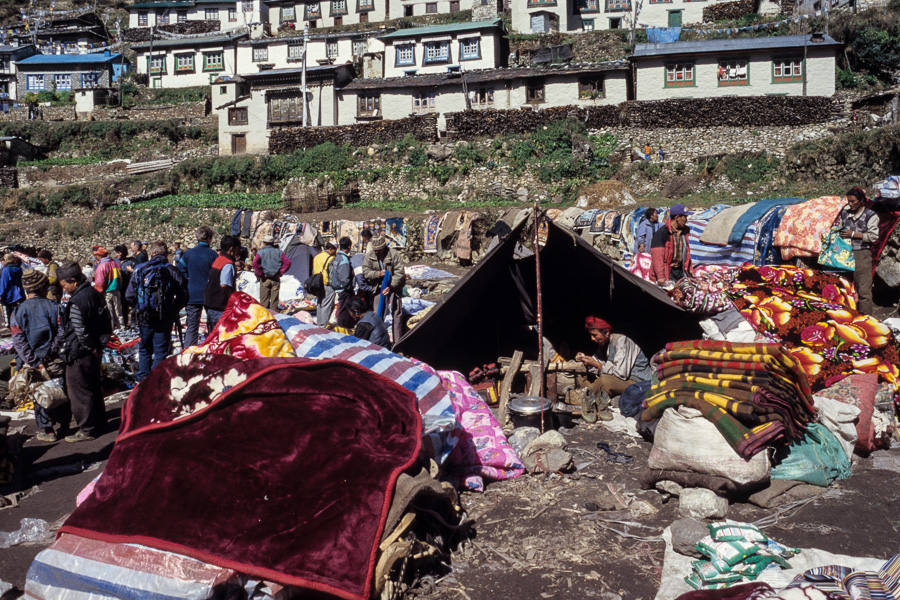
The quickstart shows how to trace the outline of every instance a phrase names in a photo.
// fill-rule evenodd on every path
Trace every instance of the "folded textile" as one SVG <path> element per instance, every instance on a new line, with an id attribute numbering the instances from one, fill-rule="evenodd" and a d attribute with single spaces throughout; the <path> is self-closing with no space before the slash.
<path id="1" fill-rule="evenodd" d="M 729 244 L 735 244 L 740 242 L 747 230 L 751 224 L 758 221 L 773 208 L 780 207 L 786 207 L 805 202 L 805 199 L 795 198 L 781 198 L 777 199 L 765 199 L 751 204 L 749 209 L 742 214 L 735 222 L 733 226 L 727 242 Z"/>
<path id="2" fill-rule="evenodd" d="M 735 242 L 730 242 L 729 239 L 735 224 L 741 216 L 753 207 L 756 203 L 750 203 L 729 208 L 719 213 L 710 219 L 709 223 L 703 232 L 699 241 L 705 244 L 721 246 L 737 243 L 743 237 L 743 233 Z"/>
<path id="3" fill-rule="evenodd" d="M 738 244 L 732 245 L 719 245 L 703 243 L 700 239 L 709 222 L 698 219 L 696 215 L 690 217 L 687 223 L 689 230 L 689 239 L 692 261 L 695 267 L 706 265 L 729 267 L 739 267 L 746 263 L 753 263 L 755 259 L 755 254 L 758 236 L 758 226 L 754 224 L 750 225 L 745 234 Z"/>
<path id="4" fill-rule="evenodd" d="M 632 264 L 628 267 L 628 271 L 640 277 L 645 280 L 650 281 L 650 275 L 652 267 L 652 261 L 650 253 L 640 253 L 635 255 L 634 255 Z"/>
<path id="5" fill-rule="evenodd" d="M 895 600 L 900 597 L 900 554 L 892 556 L 878 571 L 857 571 L 849 567 L 835 565 L 825 566 L 810 569 L 798 576 L 787 586 L 786 590 L 809 587 L 832 595 L 831 597 L 843 600 L 869 599 L 873 600 L 888 599 Z M 807 593 L 803 597 L 812 597 Z"/>
<path id="6" fill-rule="evenodd" d="M 760 218 L 757 224 L 758 228 L 758 233 L 753 263 L 758 266 L 765 265 L 776 265 L 782 263 L 781 253 L 779 248 L 775 246 L 774 241 L 775 234 L 787 209 L 787 206 L 778 206 L 770 210 Z"/>
<path id="7" fill-rule="evenodd" d="M 424 253 L 437 253 L 438 249 L 438 240 L 442 222 L 444 216 L 432 215 L 425 219 L 424 228 Z"/>
<path id="8" fill-rule="evenodd" d="M 788 207 L 776 232 L 774 243 L 782 249 L 782 258 L 787 261 L 797 257 L 818 255 L 821 250 L 821 235 L 831 227 L 845 204 L 843 198 L 835 196 L 828 196 L 814 199 Z"/>

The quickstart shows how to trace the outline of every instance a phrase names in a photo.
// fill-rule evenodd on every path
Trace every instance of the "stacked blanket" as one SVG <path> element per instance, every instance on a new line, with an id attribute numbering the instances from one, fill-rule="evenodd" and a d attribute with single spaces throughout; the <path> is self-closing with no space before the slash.
<path id="1" fill-rule="evenodd" d="M 641 417 L 645 423 L 660 418 L 667 407 L 687 406 L 699 410 L 719 431 L 740 456 L 748 460 L 769 445 L 786 442 L 801 437 L 814 416 L 812 392 L 798 361 L 776 344 L 748 344 L 713 341 L 672 342 L 654 357 L 659 382 L 652 387 Z"/>

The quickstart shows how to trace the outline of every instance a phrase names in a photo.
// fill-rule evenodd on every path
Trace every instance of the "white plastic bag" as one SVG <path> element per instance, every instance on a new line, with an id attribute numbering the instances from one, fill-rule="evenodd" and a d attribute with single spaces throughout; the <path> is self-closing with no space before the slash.
<path id="1" fill-rule="evenodd" d="M 851 458 L 858 436 L 856 424 L 861 411 L 858 407 L 822 396 L 814 395 L 813 398 L 815 407 L 818 412 L 818 420 L 823 425 L 834 435 L 849 458 Z"/>
<path id="2" fill-rule="evenodd" d="M 0 532 L 0 548 L 8 548 L 23 543 L 45 541 L 50 535 L 50 527 L 47 521 L 40 519 L 22 518 L 19 530 L 11 532 Z"/>
<path id="3" fill-rule="evenodd" d="M 715 426 L 703 417 L 701 411 L 681 405 L 677 410 L 667 409 L 659 421 L 654 437 L 654 443 L 647 465 L 652 469 L 688 471 L 724 477 L 741 486 L 769 481 L 771 466 L 767 451 L 760 452 L 748 461 L 741 457 L 727 442 Z"/>
<path id="4" fill-rule="evenodd" d="M 42 383 L 36 387 L 33 393 L 34 401 L 45 409 L 50 410 L 66 403 L 69 401 L 65 391 L 62 377 L 58 377 Z"/>

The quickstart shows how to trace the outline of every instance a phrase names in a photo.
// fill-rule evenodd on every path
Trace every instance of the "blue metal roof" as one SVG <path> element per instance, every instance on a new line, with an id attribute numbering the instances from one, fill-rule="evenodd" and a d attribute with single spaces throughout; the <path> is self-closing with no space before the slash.
<path id="1" fill-rule="evenodd" d="M 104 53 L 93 53 L 91 54 L 67 55 L 34 55 L 25 59 L 17 61 L 16 65 L 57 65 L 80 64 L 103 64 L 121 59 L 121 54 L 117 53 L 108 55 Z"/>

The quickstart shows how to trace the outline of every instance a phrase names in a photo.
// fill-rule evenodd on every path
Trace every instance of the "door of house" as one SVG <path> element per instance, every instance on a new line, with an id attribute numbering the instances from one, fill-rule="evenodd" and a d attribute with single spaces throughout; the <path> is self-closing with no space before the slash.
<path id="1" fill-rule="evenodd" d="M 246 153 L 246 134 L 232 134 L 232 154 L 235 155 L 242 154 Z"/>
<path id="2" fill-rule="evenodd" d="M 450 3 L 450 12 L 459 12 L 460 10 L 460 4 L 459 0 L 451 0 Z"/>
<path id="3" fill-rule="evenodd" d="M 668 27 L 682 27 L 682 10 L 674 10 L 668 12 Z"/>

